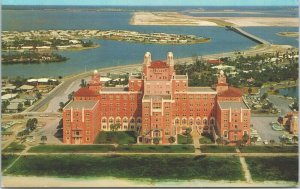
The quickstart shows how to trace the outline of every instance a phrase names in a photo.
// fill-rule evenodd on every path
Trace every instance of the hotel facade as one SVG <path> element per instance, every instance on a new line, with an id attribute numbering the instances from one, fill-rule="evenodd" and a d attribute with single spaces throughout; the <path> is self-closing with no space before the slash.
<path id="1" fill-rule="evenodd" d="M 104 87 L 100 81 L 100 74 L 95 70 L 87 87 L 81 88 L 75 92 L 73 100 L 64 107 L 63 112 L 63 142 L 67 144 L 92 144 L 99 132 L 106 131 L 110 131 L 112 125 L 119 127 L 118 131 L 136 131 L 138 136 L 137 143 L 152 144 L 157 142 L 161 144 L 169 144 L 174 138 L 177 143 L 177 136 L 189 128 L 198 133 L 208 132 L 215 138 L 220 137 L 224 140 L 233 143 L 241 139 L 244 134 L 250 135 L 250 119 L 251 117 L 250 108 L 244 103 L 241 90 L 228 86 L 224 72 L 222 70 L 218 75 L 218 81 L 214 87 L 188 87 L 188 75 L 176 75 L 174 68 L 173 54 L 169 51 L 166 61 L 151 61 L 151 55 L 148 51 L 144 56 L 142 72 L 140 76 L 129 75 L 128 87 Z"/>

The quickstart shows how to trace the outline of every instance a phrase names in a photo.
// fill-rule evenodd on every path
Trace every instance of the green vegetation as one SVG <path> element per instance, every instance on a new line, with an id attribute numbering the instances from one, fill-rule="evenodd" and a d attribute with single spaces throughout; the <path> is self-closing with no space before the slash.
<path id="1" fill-rule="evenodd" d="M 1 165 L 2 171 L 8 167 L 18 156 L 16 155 L 6 154 L 2 154 L 1 157 Z"/>
<path id="2" fill-rule="evenodd" d="M 191 135 L 190 134 L 186 135 L 184 135 L 178 134 L 177 137 L 177 141 L 178 139 L 177 143 L 180 144 L 193 144 L 193 139 Z"/>
<path id="3" fill-rule="evenodd" d="M 246 153 L 298 153 L 298 146 L 247 146 L 240 148 L 240 151 Z"/>
<path id="4" fill-rule="evenodd" d="M 191 145 L 121 145 L 116 148 L 117 152 L 126 152 L 131 153 L 129 152 L 136 153 L 134 152 L 143 153 L 194 153 L 194 147 Z"/>
<path id="5" fill-rule="evenodd" d="M 15 165 L 8 170 L 6 174 L 21 175 L 50 176 L 73 177 L 82 177 L 91 176 L 96 177 L 107 176 L 111 176 L 119 178 L 128 178 L 171 179 L 181 180 L 192 179 L 226 180 L 243 180 L 244 178 L 238 158 L 234 157 L 212 157 L 183 155 L 143 155 L 125 156 L 121 155 L 103 156 L 79 155 L 36 155 L 34 156 L 23 156 L 17 161 Z"/>
<path id="6" fill-rule="evenodd" d="M 18 142 L 12 142 L 10 145 L 5 148 L 2 152 L 6 152 L 8 153 L 12 152 L 10 153 L 22 152 L 26 147 L 25 145 L 17 143 Z"/>
<path id="7" fill-rule="evenodd" d="M 217 79 L 214 75 L 218 72 L 210 67 L 212 66 L 208 64 L 201 60 L 196 59 L 194 64 L 175 64 L 175 66 L 176 74 L 183 75 L 184 75 L 187 73 L 189 78 L 188 85 L 191 86 L 211 86 L 216 83 Z"/>
<path id="8" fill-rule="evenodd" d="M 293 80 L 294 81 L 298 79 L 298 63 L 296 58 L 288 58 L 288 56 L 293 56 L 299 53 L 298 51 L 292 50 L 291 51 L 284 53 L 280 59 L 279 56 L 279 52 L 274 55 L 272 54 L 268 54 L 252 56 L 247 56 L 239 55 L 235 58 L 224 57 L 219 60 L 225 62 L 221 65 L 228 66 L 233 66 L 230 68 L 225 68 L 224 70 L 226 74 L 229 85 L 237 87 L 251 87 L 251 89 L 254 87 L 262 87 L 263 84 L 269 82 L 274 82 L 289 81 Z M 189 80 L 188 86 L 210 86 L 214 85 L 217 81 L 216 75 L 219 69 L 214 69 L 215 64 L 210 64 L 200 57 L 194 56 L 194 64 L 184 64 L 184 62 L 175 65 L 176 74 L 185 75 L 187 72 Z M 275 62 L 270 60 L 273 58 L 278 58 Z M 228 74 L 234 70 L 235 74 Z"/>
<path id="9" fill-rule="evenodd" d="M 200 148 L 201 152 L 206 153 L 235 153 L 236 151 L 234 146 L 222 146 L 224 145 L 220 146 L 210 145 L 208 146 L 201 146 Z"/>
<path id="10" fill-rule="evenodd" d="M 7 64 L 26 63 L 24 64 L 31 63 L 29 64 L 36 63 L 41 63 L 58 62 L 62 62 L 67 60 L 67 58 L 55 53 L 40 53 L 32 51 L 25 52 L 19 53 L 15 53 L 3 54 L 2 57 L 2 62 L 3 64 Z"/>
<path id="11" fill-rule="evenodd" d="M 213 141 L 211 136 L 207 134 L 202 134 L 201 138 L 199 140 L 200 144 L 214 144 L 214 141 Z"/>
<path id="12" fill-rule="evenodd" d="M 271 180 L 275 180 L 298 181 L 298 156 L 296 157 L 246 157 L 246 161 L 247 163 L 252 176 L 253 180 L 260 181 Z"/>
<path id="13" fill-rule="evenodd" d="M 28 152 L 35 153 L 87 153 L 108 152 L 112 151 L 121 152 L 136 153 L 134 152 L 143 153 L 193 153 L 195 148 L 191 145 L 120 145 L 116 148 L 112 145 L 38 145 L 40 146 L 35 146 L 31 148 L 30 148 Z"/>
<path id="14" fill-rule="evenodd" d="M 103 131 L 99 133 L 94 143 L 97 144 L 107 144 L 111 143 L 122 144 L 132 144 L 136 143 L 136 139 L 135 132 L 133 131 Z"/>
<path id="15" fill-rule="evenodd" d="M 30 148 L 28 152 L 37 153 L 90 153 L 115 151 L 115 147 L 112 145 L 38 145 L 40 146 L 35 146 L 31 148 Z"/>

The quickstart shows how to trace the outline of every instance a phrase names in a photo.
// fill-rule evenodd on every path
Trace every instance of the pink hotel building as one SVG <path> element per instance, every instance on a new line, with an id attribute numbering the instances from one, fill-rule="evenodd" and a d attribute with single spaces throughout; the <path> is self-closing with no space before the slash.
<path id="1" fill-rule="evenodd" d="M 148 51 L 144 56 L 143 69 L 140 77 L 129 75 L 128 87 L 103 87 L 101 82 L 99 73 L 95 70 L 87 88 L 81 88 L 75 92 L 74 98 L 63 110 L 63 142 L 67 144 L 92 144 L 99 132 L 106 131 L 110 131 L 110 125 L 117 124 L 120 126 L 119 131 L 136 131 L 138 135 L 137 143 L 152 144 L 154 138 L 159 138 L 160 144 L 168 144 L 170 136 L 177 139 L 177 135 L 183 132 L 186 128 L 190 128 L 198 133 L 207 132 L 211 133 L 214 137 L 221 137 L 231 143 L 241 139 L 244 134 L 250 134 L 250 119 L 251 117 L 250 108 L 244 103 L 241 90 L 228 86 L 224 72 L 222 70 L 218 76 L 218 83 L 213 87 L 188 87 L 188 75 L 176 75 L 174 67 L 173 53 L 168 52 L 166 61 L 151 61 L 151 55 Z"/>

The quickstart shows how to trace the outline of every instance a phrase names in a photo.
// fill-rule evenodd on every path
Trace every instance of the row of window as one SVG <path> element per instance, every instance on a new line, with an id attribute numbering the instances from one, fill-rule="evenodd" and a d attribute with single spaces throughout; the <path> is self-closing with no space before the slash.
<path id="1" fill-rule="evenodd" d="M 107 120 L 106 116 L 105 118 L 104 116 L 101 120 L 102 123 L 108 123 L 106 122 L 113 123 L 121 123 L 121 120 L 123 124 L 124 123 L 128 123 L 128 121 L 131 123 L 140 123 L 142 122 L 142 118 L 140 117 L 135 120 L 135 118 L 130 118 L 130 120 L 126 117 L 125 117 L 122 119 L 119 117 L 115 118 L 111 117 Z"/>
<path id="2" fill-rule="evenodd" d="M 182 118 L 180 123 L 180 119 L 178 117 L 177 119 L 176 117 L 175 122 L 176 125 L 181 123 L 183 125 L 189 124 L 192 125 L 194 124 L 194 119 L 192 118 L 191 117 L 188 121 L 187 118 Z M 203 118 L 202 122 L 201 123 L 201 118 L 196 118 L 195 120 L 195 124 L 198 125 L 202 125 L 200 124 L 207 125 L 208 125 L 208 120 L 207 118 Z M 210 124 L 213 125 L 215 124 L 215 119 L 213 118 L 210 119 Z"/>
<path id="3" fill-rule="evenodd" d="M 114 100 L 119 100 L 124 99 L 122 100 L 127 100 L 129 99 L 131 101 L 138 99 L 141 100 L 143 96 L 141 95 L 115 95 L 109 94 L 105 95 L 107 94 L 102 94 L 101 97 L 102 100 L 107 100 L 105 99 Z"/>

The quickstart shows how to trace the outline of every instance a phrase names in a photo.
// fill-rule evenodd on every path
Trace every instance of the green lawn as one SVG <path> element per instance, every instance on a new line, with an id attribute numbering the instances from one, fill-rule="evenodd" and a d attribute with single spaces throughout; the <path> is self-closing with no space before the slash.
<path id="1" fill-rule="evenodd" d="M 22 152 L 26 147 L 25 145 L 17 143 L 18 142 L 12 142 L 10 145 L 5 148 L 2 152 L 12 152 L 10 153 Z"/>
<path id="2" fill-rule="evenodd" d="M 200 146 L 200 148 L 201 152 L 206 153 L 232 153 L 236 152 L 235 147 L 233 146 L 216 145 L 209 145 L 205 146 L 204 145 Z"/>
<path id="3" fill-rule="evenodd" d="M 214 144 L 214 143 L 211 139 L 210 137 L 206 136 L 201 136 L 201 138 L 199 140 L 200 144 Z"/>
<path id="4" fill-rule="evenodd" d="M 244 176 L 239 161 L 237 157 L 212 157 L 185 155 L 129 155 L 125 156 L 121 155 L 104 156 L 82 155 L 34 155 L 30 156 L 24 156 L 20 158 L 12 168 L 8 170 L 7 174 L 19 175 L 48 176 L 73 177 L 84 177 L 91 176 L 96 177 L 107 176 L 111 176 L 119 178 L 130 178 L 134 179 L 138 178 L 161 179 L 172 179 L 181 180 L 198 179 L 221 180 L 244 180 Z"/>
<path id="5" fill-rule="evenodd" d="M 296 157 L 246 157 L 246 161 L 247 163 L 252 176 L 253 180 L 257 181 L 274 180 L 298 181 L 298 156 Z"/>
<path id="6" fill-rule="evenodd" d="M 115 149 L 116 148 L 112 145 L 38 145 L 40 146 L 35 146 L 31 148 L 30 148 L 28 152 L 37 153 L 77 153 L 86 153 L 101 152 L 105 152 L 114 151 Z"/>
<path id="7" fill-rule="evenodd" d="M 133 152 L 150 153 L 194 153 L 194 147 L 191 145 L 121 145 L 117 147 L 117 152 L 130 152 L 135 153 Z"/>
<path id="8" fill-rule="evenodd" d="M 184 135 L 178 134 L 177 136 L 178 144 L 193 144 L 193 139 L 191 135 L 190 134 L 188 135 Z"/>
<path id="9" fill-rule="evenodd" d="M 2 154 L 1 157 L 1 167 L 2 171 L 14 161 L 18 156 L 17 155 L 5 154 L 7 155 Z"/>
<path id="10" fill-rule="evenodd" d="M 298 146 L 247 146 L 240 148 L 240 151 L 246 153 L 298 153 Z"/>
<path id="11" fill-rule="evenodd" d="M 133 131 L 118 131 L 114 132 L 110 131 L 101 131 L 96 138 L 95 142 L 93 143 L 98 144 L 110 144 L 114 143 L 119 144 L 132 144 L 136 143 L 136 139 L 135 132 Z"/>

